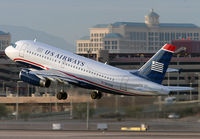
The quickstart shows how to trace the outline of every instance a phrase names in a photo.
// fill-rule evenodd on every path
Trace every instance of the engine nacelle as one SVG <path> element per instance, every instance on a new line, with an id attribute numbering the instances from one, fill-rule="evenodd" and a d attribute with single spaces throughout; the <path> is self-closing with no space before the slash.
<path id="1" fill-rule="evenodd" d="M 30 73 L 31 70 L 29 69 L 22 69 L 20 72 L 19 77 L 21 80 L 30 84 L 43 87 L 49 87 L 51 83 L 52 82 L 48 79 L 42 79 L 38 77 L 34 74 Z"/>

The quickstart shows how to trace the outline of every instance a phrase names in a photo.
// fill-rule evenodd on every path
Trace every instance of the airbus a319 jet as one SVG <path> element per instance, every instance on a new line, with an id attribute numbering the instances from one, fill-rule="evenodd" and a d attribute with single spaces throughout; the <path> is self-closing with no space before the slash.
<path id="1" fill-rule="evenodd" d="M 121 69 L 102 63 L 83 57 L 67 51 L 65 51 L 49 45 L 35 41 L 27 40 L 21 40 L 7 47 L 5 50 L 6 55 L 12 60 L 16 62 L 21 63 L 30 67 L 22 69 L 19 74 L 19 78 L 23 81 L 33 85 L 44 87 L 49 87 L 52 82 L 57 82 L 66 83 L 89 89 L 91 89 L 91 99 L 99 99 L 102 97 L 102 93 L 107 93 L 119 95 L 139 96 L 156 95 L 168 95 L 171 91 L 175 91 L 192 90 L 192 88 L 188 87 L 168 86 L 164 86 L 161 84 L 163 80 L 172 56 L 175 50 L 175 46 L 169 44 L 165 44 L 161 49 L 138 70 L 125 70 Z M 57 99 L 67 99 L 68 95 L 63 89 L 60 92 L 56 94 Z"/>

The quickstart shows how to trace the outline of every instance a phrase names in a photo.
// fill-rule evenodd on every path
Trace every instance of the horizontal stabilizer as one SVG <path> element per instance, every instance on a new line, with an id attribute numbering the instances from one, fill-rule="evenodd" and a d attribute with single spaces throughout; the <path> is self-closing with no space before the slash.
<path id="1" fill-rule="evenodd" d="M 194 89 L 195 88 L 187 87 L 173 86 L 164 86 L 170 91 L 168 92 L 173 91 L 189 91 Z"/>
<path id="2" fill-rule="evenodd" d="M 166 72 L 180 72 L 180 69 L 169 68 L 168 67 Z"/>
<path id="3" fill-rule="evenodd" d="M 166 73 L 167 72 L 180 72 L 181 69 L 168 68 L 167 69 Z M 138 72 L 137 71 L 139 70 L 132 69 L 134 70 L 125 70 L 132 73 Z"/>

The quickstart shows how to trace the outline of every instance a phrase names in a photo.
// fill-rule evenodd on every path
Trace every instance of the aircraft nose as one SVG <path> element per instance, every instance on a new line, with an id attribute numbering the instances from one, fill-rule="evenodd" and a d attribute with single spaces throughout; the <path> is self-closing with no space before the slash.
<path id="1" fill-rule="evenodd" d="M 5 54 L 10 58 L 11 58 L 11 54 L 13 50 L 12 46 L 8 46 L 5 50 Z"/>

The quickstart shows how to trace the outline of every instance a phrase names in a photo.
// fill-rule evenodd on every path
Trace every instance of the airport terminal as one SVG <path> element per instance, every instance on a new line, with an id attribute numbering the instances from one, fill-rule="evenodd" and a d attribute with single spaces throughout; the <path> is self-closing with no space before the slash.
<path id="1" fill-rule="evenodd" d="M 94 131 L 91 137 L 96 136 L 96 129 L 101 131 L 122 131 L 126 134 L 131 135 L 130 131 L 157 131 L 161 132 L 166 131 L 178 131 L 182 132 L 190 130 L 190 131 L 199 132 L 200 127 L 198 115 L 199 115 L 200 91 L 200 27 L 191 23 L 160 23 L 158 14 L 152 8 L 149 13 L 145 15 L 145 19 L 144 23 L 140 22 L 116 22 L 109 24 L 99 24 L 89 28 L 90 36 L 86 36 L 76 41 L 76 54 L 101 62 L 123 69 L 131 70 L 138 69 L 154 55 L 166 42 L 176 46 L 175 54 L 174 52 L 169 68 L 177 69 L 172 72 L 166 73 L 163 84 L 167 86 L 182 86 L 195 88 L 193 90 L 187 91 L 173 92 L 168 96 L 129 96 L 105 94 L 101 100 L 92 100 L 89 95 L 89 90 L 70 85 L 64 86 L 54 83 L 48 88 L 34 86 L 23 82 L 19 80 L 19 71 L 26 66 L 11 61 L 5 54 L 4 49 L 11 44 L 12 32 L 8 33 L 0 31 L 0 100 L 0 117 L 2 121 L 0 121 L 0 129 L 7 130 L 7 129 L 20 130 L 42 130 L 65 131 L 78 130 L 84 136 L 83 131 L 87 130 Z M 58 91 L 63 89 L 67 89 L 70 97 L 66 100 L 59 100 L 55 97 Z M 108 137 L 112 137 L 112 132 L 111 135 L 103 134 Z M 118 137 L 122 137 L 121 132 Z M 134 136 L 139 136 L 136 132 Z M 99 137 L 103 135 L 97 135 Z"/>

